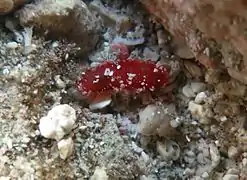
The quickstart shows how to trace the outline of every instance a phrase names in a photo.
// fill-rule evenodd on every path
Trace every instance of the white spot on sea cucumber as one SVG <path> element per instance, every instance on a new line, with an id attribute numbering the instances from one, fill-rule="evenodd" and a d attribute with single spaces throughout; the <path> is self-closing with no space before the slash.
<path id="1" fill-rule="evenodd" d="M 145 84 L 145 82 L 142 82 L 141 85 L 144 86 Z"/>
<path id="2" fill-rule="evenodd" d="M 126 86 L 123 84 L 122 84 L 120 85 L 120 89 L 122 89 Z"/>
<path id="3" fill-rule="evenodd" d="M 120 69 L 122 67 L 119 65 L 118 64 L 117 69 Z"/>
<path id="4" fill-rule="evenodd" d="M 139 88 L 135 91 L 138 93 L 142 92 L 143 90 L 143 88 Z"/>
<path id="5" fill-rule="evenodd" d="M 153 90 L 155 89 L 153 85 L 151 88 L 148 89 L 151 91 L 155 91 Z"/>
<path id="6" fill-rule="evenodd" d="M 104 76 L 113 76 L 114 72 L 115 71 L 112 71 L 108 68 L 106 68 L 104 74 Z"/>
<path id="7" fill-rule="evenodd" d="M 100 76 L 99 75 L 95 75 L 95 78 L 99 78 Z"/>
<path id="8" fill-rule="evenodd" d="M 136 75 L 137 74 L 127 73 L 128 77 L 128 81 L 129 79 L 131 81 Z"/>
<path id="9" fill-rule="evenodd" d="M 93 85 L 94 84 L 99 82 L 99 79 L 97 79 L 93 81 Z"/>
<path id="10" fill-rule="evenodd" d="M 154 68 L 153 72 L 158 72 L 158 69 Z"/>
<path id="11" fill-rule="evenodd" d="M 156 80 L 159 82 L 160 82 L 160 79 Z"/>
<path id="12" fill-rule="evenodd" d="M 83 91 L 82 94 L 85 95 L 88 93 L 85 91 Z"/>

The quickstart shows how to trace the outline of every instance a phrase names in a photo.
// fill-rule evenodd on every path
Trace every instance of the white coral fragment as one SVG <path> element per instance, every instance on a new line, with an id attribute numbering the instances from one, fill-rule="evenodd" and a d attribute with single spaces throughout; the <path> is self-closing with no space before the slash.
<path id="1" fill-rule="evenodd" d="M 67 139 L 64 139 L 60 141 L 57 143 L 59 152 L 60 158 L 64 160 L 72 154 L 74 146 L 74 143 L 71 137 Z"/>
<path id="2" fill-rule="evenodd" d="M 24 27 L 24 32 L 23 30 L 22 34 L 24 38 L 24 54 L 26 54 L 26 55 L 30 53 L 35 49 L 35 45 L 32 44 L 33 31 L 33 27 Z"/>
<path id="3" fill-rule="evenodd" d="M 47 116 L 42 117 L 40 120 L 39 128 L 41 135 L 47 138 L 54 139 L 58 141 L 59 140 L 63 138 L 65 134 L 69 133 L 71 131 L 76 119 L 76 112 L 72 107 L 67 104 L 62 104 L 54 107 L 48 112 Z"/>

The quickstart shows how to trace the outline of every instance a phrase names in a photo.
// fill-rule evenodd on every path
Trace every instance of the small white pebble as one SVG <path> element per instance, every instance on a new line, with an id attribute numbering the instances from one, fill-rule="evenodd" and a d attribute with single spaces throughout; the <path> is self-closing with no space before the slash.
<path id="1" fill-rule="evenodd" d="M 7 145 L 8 149 L 12 149 L 13 145 L 13 143 L 12 139 L 8 139 L 7 141 Z"/>
<path id="2" fill-rule="evenodd" d="M 85 132 L 85 131 L 87 128 L 87 126 L 83 125 L 79 127 L 79 128 L 81 132 Z"/>
<path id="3" fill-rule="evenodd" d="M 143 53 L 144 59 L 150 60 L 148 59 L 150 59 L 154 61 L 157 61 L 158 60 L 160 56 L 159 53 L 158 53 L 154 50 L 151 49 L 147 47 L 145 47 Z"/>
<path id="4" fill-rule="evenodd" d="M 104 167 L 96 167 L 96 168 L 93 175 L 90 177 L 90 180 L 108 180 L 109 178 L 107 174 L 107 172 L 106 172 Z"/>
<path id="5" fill-rule="evenodd" d="M 243 155 L 243 157 L 247 157 L 247 152 L 244 152 Z"/>
<path id="6" fill-rule="evenodd" d="M 200 176 L 205 179 L 209 177 L 209 176 L 208 172 L 205 172 Z"/>
<path id="7" fill-rule="evenodd" d="M 64 139 L 60 141 L 57 143 L 60 157 L 64 160 L 71 155 L 73 151 L 74 143 L 71 137 L 67 139 Z"/>
<path id="8" fill-rule="evenodd" d="M 165 140 L 167 141 L 163 142 L 158 141 L 156 145 L 157 145 L 156 148 L 157 146 L 157 151 L 165 161 L 176 160 L 180 157 L 180 149 L 179 145 L 175 142 L 170 140 Z"/>
<path id="9" fill-rule="evenodd" d="M 147 176 L 143 175 L 140 177 L 140 180 L 149 180 L 149 178 Z"/>
<path id="10" fill-rule="evenodd" d="M 186 168 L 183 173 L 185 175 L 191 175 L 195 173 L 195 169 Z"/>
<path id="11" fill-rule="evenodd" d="M 242 161 L 243 166 L 246 167 L 247 167 L 247 158 L 243 158 Z"/>
<path id="12" fill-rule="evenodd" d="M 193 116 L 200 117 L 204 116 L 203 115 L 204 109 L 202 105 L 199 105 L 192 101 L 190 101 L 189 104 L 188 108 Z"/>
<path id="13" fill-rule="evenodd" d="M 217 140 L 213 142 L 217 145 L 215 146 L 220 146 L 219 140 Z"/>
<path id="14" fill-rule="evenodd" d="M 27 143 L 30 142 L 31 139 L 28 137 L 24 137 L 22 140 L 23 143 Z"/>
<path id="15" fill-rule="evenodd" d="M 176 120 L 171 120 L 170 123 L 171 127 L 176 128 L 180 125 L 180 124 L 181 123 Z"/>
<path id="16" fill-rule="evenodd" d="M 1 175 L 0 180 L 11 180 L 11 177 L 6 176 L 2 176 Z"/>
<path id="17" fill-rule="evenodd" d="M 190 157 L 195 157 L 197 155 L 191 150 L 187 152 L 186 155 L 188 155 Z"/>
<path id="18" fill-rule="evenodd" d="M 237 174 L 235 175 L 239 174 L 239 170 L 235 168 L 232 168 L 228 169 L 226 174 Z"/>
<path id="19" fill-rule="evenodd" d="M 195 98 L 195 103 L 200 104 L 204 103 L 208 96 L 207 96 L 205 92 L 201 92 L 197 94 Z"/>
<path id="20" fill-rule="evenodd" d="M 219 151 L 217 147 L 214 143 L 210 143 L 212 144 L 209 144 L 209 149 L 210 155 L 212 162 L 212 166 L 215 167 L 216 167 L 220 162 L 221 157 Z"/>
<path id="21" fill-rule="evenodd" d="M 227 117 L 226 116 L 222 116 L 221 118 L 220 116 L 220 121 L 223 122 L 227 121 Z"/>
<path id="22" fill-rule="evenodd" d="M 58 42 L 56 41 L 55 40 L 52 44 L 52 47 L 55 48 L 59 46 Z"/>
<path id="23" fill-rule="evenodd" d="M 69 54 L 67 53 L 66 52 L 65 59 L 66 61 L 69 57 Z"/>
<path id="24" fill-rule="evenodd" d="M 186 84 L 182 89 L 182 92 L 186 97 L 191 98 L 195 97 L 196 95 L 191 88 L 190 84 Z"/>
<path id="25" fill-rule="evenodd" d="M 234 147 L 235 146 L 230 146 L 228 149 L 228 157 L 230 158 L 234 158 L 238 156 L 239 152 L 238 148 Z"/>
<path id="26" fill-rule="evenodd" d="M 66 87 L 66 85 L 64 81 L 62 80 L 60 75 L 56 75 L 54 78 L 54 79 L 56 83 L 57 87 L 62 89 Z"/>
<path id="27" fill-rule="evenodd" d="M 19 46 L 18 45 L 17 43 L 13 41 L 14 42 L 9 42 L 6 44 L 6 48 L 9 49 L 15 49 Z"/>
<path id="28" fill-rule="evenodd" d="M 104 42 L 103 44 L 106 48 L 107 46 L 108 48 L 109 44 L 108 42 Z"/>
<path id="29" fill-rule="evenodd" d="M 141 156 L 145 163 L 148 163 L 150 158 L 148 155 L 149 154 L 146 154 L 143 150 L 141 153 Z"/>
<path id="30" fill-rule="evenodd" d="M 198 93 L 204 90 L 205 90 L 206 86 L 204 83 L 200 82 L 191 82 L 191 85 L 190 83 L 192 91 L 197 94 Z"/>
<path id="31" fill-rule="evenodd" d="M 239 176 L 237 175 L 230 174 L 226 174 L 223 178 L 223 180 L 239 180 Z"/>
<path id="32" fill-rule="evenodd" d="M 8 75 L 10 73 L 9 69 L 5 68 L 4 68 L 2 72 L 4 76 L 5 75 Z"/>
<path id="33" fill-rule="evenodd" d="M 143 149 L 137 146 L 136 143 L 132 141 L 132 148 L 134 151 L 135 152 L 139 154 L 140 153 L 144 150 Z"/>

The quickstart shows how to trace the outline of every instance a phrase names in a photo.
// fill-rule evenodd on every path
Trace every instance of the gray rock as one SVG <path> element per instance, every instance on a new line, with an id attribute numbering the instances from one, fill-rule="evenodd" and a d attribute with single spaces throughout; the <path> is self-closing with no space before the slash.
<path id="1" fill-rule="evenodd" d="M 69 0 L 71 1 L 63 0 L 59 1 L 53 0 L 40 0 L 33 4 L 29 4 L 20 10 L 17 15 L 19 16 L 20 22 L 23 26 L 33 26 L 38 28 L 42 27 L 41 32 L 48 32 L 51 37 L 56 38 L 66 38 L 71 41 L 77 43 L 81 48 L 81 52 L 87 52 L 93 48 L 97 42 L 98 38 L 99 24 L 100 24 L 96 17 L 90 12 L 86 4 L 79 0 Z"/>
<path id="2" fill-rule="evenodd" d="M 230 174 L 226 174 L 223 178 L 223 180 L 238 180 L 239 179 L 238 175 Z"/>

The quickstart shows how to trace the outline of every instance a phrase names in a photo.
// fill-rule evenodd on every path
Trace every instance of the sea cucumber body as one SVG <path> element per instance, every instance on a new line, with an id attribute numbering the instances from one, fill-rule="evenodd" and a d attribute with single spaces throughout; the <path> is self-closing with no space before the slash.
<path id="1" fill-rule="evenodd" d="M 167 69 L 163 66 L 157 66 L 154 62 L 150 61 L 146 61 L 137 59 L 125 59 L 127 60 L 110 61 L 106 61 L 97 67 L 91 68 L 85 71 L 77 83 L 78 90 L 85 96 L 89 96 L 103 94 L 107 92 L 113 94 L 117 93 L 126 92 L 136 94 L 143 92 L 150 91 L 154 91 L 166 85 L 168 81 L 168 73 Z"/>

